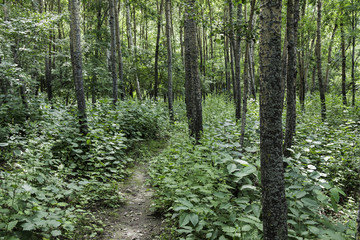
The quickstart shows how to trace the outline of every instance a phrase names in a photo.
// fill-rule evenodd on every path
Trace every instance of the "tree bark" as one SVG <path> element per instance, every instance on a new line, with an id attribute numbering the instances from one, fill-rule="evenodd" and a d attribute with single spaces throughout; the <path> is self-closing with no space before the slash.
<path id="1" fill-rule="evenodd" d="M 346 58 L 345 41 L 345 36 L 343 23 L 342 21 L 340 25 L 341 33 L 341 46 L 342 64 L 342 95 L 343 105 L 347 106 L 346 89 Z"/>
<path id="2" fill-rule="evenodd" d="M 322 4 L 321 0 L 317 0 L 317 8 L 318 12 L 317 17 L 317 33 L 316 52 L 316 56 L 317 70 L 319 86 L 320 94 L 321 108 L 321 112 L 322 120 L 325 121 L 326 117 L 326 106 L 325 91 L 323 83 L 322 69 L 321 56 L 321 26 L 322 8 Z"/>
<path id="3" fill-rule="evenodd" d="M 142 99 L 141 91 L 138 76 L 137 70 L 136 55 L 135 47 L 136 47 L 136 39 L 135 41 L 135 45 L 134 44 L 132 36 L 131 24 L 130 15 L 130 5 L 129 0 L 127 0 L 125 1 L 126 7 L 126 18 L 127 26 L 128 44 L 128 48 L 130 49 L 132 56 L 132 68 L 134 72 L 135 82 L 137 98 L 141 101 Z M 136 30 L 133 31 L 136 33 Z"/>
<path id="4" fill-rule="evenodd" d="M 287 207 L 285 195 L 285 188 L 282 149 L 282 101 L 281 94 L 282 90 L 281 83 L 281 16 L 282 0 L 261 0 L 260 31 L 260 139 L 262 199 L 263 236 L 265 240 L 282 240 L 288 238 L 287 223 Z"/>
<path id="5" fill-rule="evenodd" d="M 287 3 L 287 50 L 288 54 L 287 75 L 287 92 L 286 119 L 286 128 L 284 140 L 284 153 L 285 157 L 289 157 L 291 153 L 288 149 L 292 148 L 293 142 L 293 138 L 295 134 L 296 124 L 296 87 L 295 87 L 297 71 L 296 66 L 296 54 L 297 32 L 296 28 L 297 28 L 298 15 L 299 0 L 288 0 Z"/>
<path id="6" fill-rule="evenodd" d="M 109 18 L 110 38 L 110 65 L 112 80 L 112 92 L 113 104 L 116 105 L 118 97 L 117 75 L 116 68 L 116 46 L 115 41 L 116 43 L 115 18 L 115 7 L 114 0 L 109 0 Z"/>
<path id="7" fill-rule="evenodd" d="M 171 11 L 170 13 L 171 5 L 171 0 L 166 0 L 166 12 L 165 10 L 166 18 L 166 31 L 167 43 L 168 63 L 168 102 L 169 112 L 170 122 L 172 123 L 174 122 L 173 105 L 173 92 L 172 71 L 172 54 L 171 33 Z"/>
<path id="8" fill-rule="evenodd" d="M 86 113 L 86 107 L 84 91 L 83 80 L 82 63 L 81 42 L 80 19 L 80 15 L 79 11 L 80 5 L 80 0 L 69 0 L 70 24 L 70 49 L 72 66 L 73 70 L 73 74 L 75 86 L 75 91 L 76 95 L 79 114 L 80 132 L 85 136 L 88 132 L 87 120 Z"/>
<path id="9" fill-rule="evenodd" d="M 199 74 L 198 60 L 197 37 L 196 35 L 197 29 L 195 17 L 196 16 L 195 5 L 195 0 L 187 0 L 186 3 L 184 29 L 185 70 L 185 98 L 188 121 L 189 124 L 190 136 L 194 137 L 197 143 L 199 142 L 202 130 L 202 106 L 201 102 L 202 100 L 200 79 Z"/>
<path id="10" fill-rule="evenodd" d="M 243 149 L 244 145 L 244 139 L 246 123 L 247 103 L 249 83 L 248 73 L 252 71 L 251 67 L 250 58 L 250 47 L 252 39 L 251 32 L 252 34 L 253 26 L 253 19 L 255 7 L 255 4 L 256 0 L 251 0 L 251 7 L 249 20 L 248 25 L 248 33 L 246 37 L 245 57 L 244 66 L 244 82 L 243 103 L 243 107 L 241 120 L 242 120 L 241 126 L 240 145 Z"/>
<path id="11" fill-rule="evenodd" d="M 118 3 L 118 0 L 114 0 L 115 8 L 115 26 L 116 42 L 117 48 L 118 66 L 119 76 L 120 96 L 121 100 L 124 100 L 125 98 L 125 90 L 123 72 L 123 65 L 122 54 L 120 36 L 119 16 L 120 8 L 120 3 Z"/>
<path id="12" fill-rule="evenodd" d="M 329 80 L 329 77 L 330 67 L 332 59 L 332 48 L 336 31 L 337 31 L 338 24 L 337 23 L 337 18 L 335 21 L 334 29 L 333 29 L 329 45 L 328 50 L 328 58 L 326 70 L 325 81 L 324 85 L 325 91 L 326 93 L 328 89 Z"/>
<path id="13" fill-rule="evenodd" d="M 160 10 L 158 9 L 157 29 L 157 34 L 155 52 L 155 61 L 154 70 L 155 74 L 154 79 L 155 83 L 154 84 L 154 98 L 156 102 L 158 95 L 158 87 L 159 83 L 158 76 L 159 78 L 158 69 L 159 49 L 160 43 L 161 25 L 162 18 L 163 0 L 161 0 L 160 5 Z"/>
<path id="14" fill-rule="evenodd" d="M 352 68 L 351 72 L 352 84 L 352 106 L 355 106 L 356 85 L 355 78 L 355 46 L 356 36 L 354 35 L 352 39 Z M 354 0 L 351 1 L 353 10 L 352 15 L 352 29 L 354 33 L 356 28 L 357 22 L 357 12 L 354 8 Z M 358 235 L 360 232 L 360 224 L 358 226 Z M 360 209 L 359 212 L 359 216 L 358 221 L 360 222 Z M 359 236 L 360 239 L 360 235 Z"/>

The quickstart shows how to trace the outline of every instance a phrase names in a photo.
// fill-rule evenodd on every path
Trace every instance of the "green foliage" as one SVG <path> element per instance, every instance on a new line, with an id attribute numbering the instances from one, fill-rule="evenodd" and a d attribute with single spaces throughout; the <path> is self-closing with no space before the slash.
<path id="1" fill-rule="evenodd" d="M 8 134 L 5 140 L 0 143 L 1 158 L 0 173 L 0 239 L 58 239 L 92 239 L 103 232 L 102 223 L 95 218 L 90 209 L 96 207 L 116 207 L 123 203 L 123 196 L 119 189 L 119 183 L 127 174 L 126 168 L 133 160 L 126 156 L 127 150 L 143 139 L 153 139 L 161 136 L 159 131 L 164 132 L 167 125 L 165 108 L 150 103 L 122 102 L 115 108 L 108 100 L 104 100 L 88 112 L 89 134 L 85 137 L 80 134 L 75 108 L 55 106 L 51 108 L 45 102 L 40 102 L 36 113 L 27 121 L 15 124 L 8 122 Z"/>
<path id="2" fill-rule="evenodd" d="M 204 106 L 204 133 L 200 145 L 195 145 L 189 140 L 185 131 L 178 130 L 185 127 L 181 122 L 175 125 L 169 148 L 163 151 L 159 157 L 153 160 L 151 169 L 152 183 L 157 188 L 155 204 L 157 209 L 176 221 L 172 228 L 172 234 L 181 239 L 261 239 L 262 235 L 261 208 L 261 191 L 259 153 L 259 140 L 258 104 L 250 101 L 249 108 L 247 134 L 247 144 L 241 153 L 239 143 L 239 126 L 231 119 L 233 106 L 225 102 L 222 97 L 208 97 Z M 285 172 L 288 207 L 289 239 L 349 239 L 354 232 L 354 222 L 347 219 L 340 222 L 336 216 L 341 198 L 345 195 L 341 186 L 328 177 L 327 170 L 317 167 L 301 147 L 295 147 L 294 156 L 286 159 L 287 166 Z M 305 131 L 312 127 L 298 127 L 298 136 L 306 135 Z M 304 120 L 305 125 L 309 119 Z M 311 154 L 316 157 L 315 153 Z"/>

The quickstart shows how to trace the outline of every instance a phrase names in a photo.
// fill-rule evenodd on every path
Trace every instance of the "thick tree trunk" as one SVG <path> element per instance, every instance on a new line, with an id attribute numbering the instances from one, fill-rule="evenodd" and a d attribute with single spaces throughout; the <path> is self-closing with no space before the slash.
<path id="1" fill-rule="evenodd" d="M 342 64 L 342 95 L 343 105 L 347 106 L 346 89 L 346 58 L 345 41 L 345 36 L 343 23 L 342 21 L 340 25 L 341 31 L 341 46 Z"/>
<path id="2" fill-rule="evenodd" d="M 116 43 L 115 20 L 115 7 L 114 0 L 109 0 L 109 17 L 110 37 L 110 65 L 112 80 L 112 92 L 113 104 L 116 105 L 118 97 L 117 75 L 116 70 L 116 46 L 115 41 Z"/>
<path id="3" fill-rule="evenodd" d="M 125 96 L 125 90 L 123 72 L 123 65 L 122 54 L 120 36 L 119 16 L 120 8 L 120 3 L 118 3 L 118 0 L 114 0 L 115 8 L 115 26 L 116 42 L 117 48 L 118 66 L 119 78 L 120 96 L 121 100 L 124 100 Z"/>
<path id="4" fill-rule="evenodd" d="M 287 223 L 287 207 L 285 195 L 285 188 L 282 149 L 282 101 L 281 94 L 282 90 L 281 83 L 281 16 L 282 0 L 261 0 L 260 31 L 260 138 L 262 197 L 263 238 L 266 240 L 282 240 L 288 238 Z"/>
<path id="5" fill-rule="evenodd" d="M 322 4 L 321 0 L 317 0 L 317 7 L 318 11 L 317 22 L 317 35 L 316 50 L 316 54 L 317 70 L 319 86 L 320 94 L 321 108 L 321 112 L 322 120 L 325 121 L 326 117 L 326 107 L 325 90 L 323 84 L 322 68 L 321 57 L 321 20 L 322 8 Z"/>
<path id="6" fill-rule="evenodd" d="M 86 106 L 85 99 L 83 82 L 82 63 L 81 40 L 80 23 L 80 15 L 79 11 L 80 5 L 80 0 L 69 0 L 70 24 L 70 49 L 72 66 L 73 70 L 73 74 L 75 86 L 75 91 L 76 95 L 79 114 L 80 132 L 85 136 L 88 132 L 87 120 L 86 113 Z"/>
<path id="7" fill-rule="evenodd" d="M 293 142 L 293 138 L 295 133 L 296 123 L 296 87 L 295 87 L 297 71 L 296 68 L 296 58 L 297 28 L 299 0 L 287 0 L 287 46 L 288 50 L 287 79 L 287 92 L 286 119 L 286 129 L 284 141 L 284 153 L 285 157 L 289 157 L 291 152 L 288 149 L 292 148 Z"/>
<path id="8" fill-rule="evenodd" d="M 171 11 L 170 13 L 171 5 L 171 0 L 166 0 L 165 6 L 166 8 L 165 15 L 166 13 L 166 31 L 167 43 L 168 63 L 168 104 L 169 110 L 170 122 L 172 123 L 174 122 L 173 105 L 173 92 L 172 71 L 172 54 L 171 33 Z"/>
<path id="9" fill-rule="evenodd" d="M 154 70 L 155 74 L 154 79 L 154 98 L 156 102 L 158 95 L 158 87 L 159 83 L 158 78 L 158 68 L 159 50 L 160 42 L 161 26 L 162 16 L 163 0 L 161 0 L 160 5 L 160 10 L 158 9 L 157 29 L 157 34 L 155 52 L 155 61 Z M 159 6 L 158 7 L 159 9 Z"/>
<path id="10" fill-rule="evenodd" d="M 195 0 L 187 0 L 186 3 L 184 27 L 184 36 L 185 58 L 185 99 L 189 126 L 190 136 L 194 137 L 197 143 L 199 140 L 201 135 L 202 129 L 202 121 L 201 86 L 199 74 L 198 61 L 197 37 L 196 34 L 197 30 L 196 21 L 194 16 L 196 16 L 195 4 Z"/>

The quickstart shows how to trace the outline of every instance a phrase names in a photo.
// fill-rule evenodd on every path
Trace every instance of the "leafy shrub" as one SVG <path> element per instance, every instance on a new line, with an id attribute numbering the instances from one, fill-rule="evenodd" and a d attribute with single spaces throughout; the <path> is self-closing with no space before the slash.
<path id="1" fill-rule="evenodd" d="M 119 182 L 127 175 L 126 166 L 133 161 L 127 155 L 127 149 L 142 139 L 148 139 L 160 136 L 159 131 L 166 126 L 166 113 L 161 106 L 156 106 L 150 103 L 138 104 L 134 102 L 128 102 L 120 103 L 115 109 L 108 101 L 104 100 L 88 112 L 89 134 L 85 137 L 80 134 L 75 107 L 61 107 L 54 105 L 51 109 L 45 102 L 39 103 L 37 117 L 31 118 L 21 124 L 9 124 L 8 137 L 0 146 L 2 161 L 0 176 L 0 239 L 37 239 L 41 238 L 50 239 L 91 239 L 103 231 L 101 222 L 95 219 L 90 210 L 95 207 L 117 207 L 123 202 L 123 197 L 119 190 Z"/>
<path id="2" fill-rule="evenodd" d="M 155 206 L 169 217 L 175 220 L 176 238 L 181 239 L 262 239 L 260 166 L 259 157 L 259 129 L 258 114 L 250 111 L 257 111 L 258 104 L 250 102 L 249 109 L 247 132 L 247 144 L 243 152 L 239 152 L 239 127 L 231 118 L 232 112 L 232 106 L 227 104 L 220 98 L 208 98 L 204 108 L 204 131 L 201 145 L 193 146 L 185 131 L 173 133 L 169 148 L 163 151 L 159 157 L 153 160 L 151 168 L 152 183 L 159 189 L 156 193 Z M 345 194 L 340 187 L 328 181 L 327 175 L 318 169 L 310 159 L 303 154 L 303 150 L 295 148 L 294 156 L 284 160 L 289 164 L 285 170 L 286 192 L 288 207 L 289 239 L 342 239 L 349 238 L 354 232 L 354 224 L 350 223 L 346 225 L 336 222 L 333 216 L 337 212 L 339 200 Z M 179 123 L 174 129 L 187 126 L 183 123 Z"/>

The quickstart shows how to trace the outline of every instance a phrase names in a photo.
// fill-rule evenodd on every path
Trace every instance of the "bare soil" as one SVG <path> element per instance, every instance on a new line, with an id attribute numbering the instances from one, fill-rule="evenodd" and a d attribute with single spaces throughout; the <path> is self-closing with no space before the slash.
<path id="1" fill-rule="evenodd" d="M 141 163 L 135 167 L 132 174 L 121 187 L 121 192 L 125 194 L 126 204 L 118 209 L 114 209 L 106 212 L 103 220 L 106 224 L 105 233 L 102 238 L 104 240 L 150 240 L 157 239 L 156 236 L 159 236 L 162 229 L 162 219 L 151 210 L 151 201 L 153 194 L 153 192 L 149 185 L 147 185 L 146 180 L 148 179 L 146 163 Z"/>

